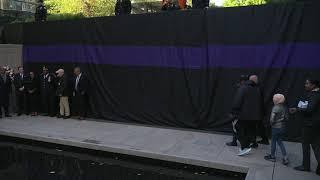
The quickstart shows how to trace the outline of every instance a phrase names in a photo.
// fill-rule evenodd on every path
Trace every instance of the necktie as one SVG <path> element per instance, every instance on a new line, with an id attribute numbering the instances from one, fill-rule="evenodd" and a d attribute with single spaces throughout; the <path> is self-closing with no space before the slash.
<path id="1" fill-rule="evenodd" d="M 3 75 L 3 80 L 5 84 L 6 82 L 6 75 Z"/>
<path id="2" fill-rule="evenodd" d="M 46 81 L 47 75 L 44 75 L 43 82 L 43 88 L 46 88 L 46 83 L 47 79 Z"/>
<path id="3" fill-rule="evenodd" d="M 76 80 L 75 89 L 78 90 L 78 85 L 80 76 L 77 76 Z"/>

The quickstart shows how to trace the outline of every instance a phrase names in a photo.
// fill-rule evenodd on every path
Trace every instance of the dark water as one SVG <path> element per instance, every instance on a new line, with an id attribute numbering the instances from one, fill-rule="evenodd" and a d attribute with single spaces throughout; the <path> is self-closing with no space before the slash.
<path id="1" fill-rule="evenodd" d="M 137 157 L 84 149 L 78 148 L 18 139 L 4 137 L 0 137 L 0 180 L 210 180 L 241 180 L 245 179 L 245 174 L 235 173 L 213 169 L 182 164 Z"/>

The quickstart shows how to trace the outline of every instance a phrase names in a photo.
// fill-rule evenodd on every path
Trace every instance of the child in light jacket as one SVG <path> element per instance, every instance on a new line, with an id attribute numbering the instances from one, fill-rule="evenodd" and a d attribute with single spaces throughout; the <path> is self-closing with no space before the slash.
<path id="1" fill-rule="evenodd" d="M 283 139 L 286 129 L 286 124 L 288 120 L 289 115 L 288 114 L 288 110 L 285 104 L 285 99 L 284 95 L 280 94 L 275 94 L 273 97 L 274 106 L 273 106 L 270 119 L 270 123 L 272 128 L 272 137 L 271 150 L 271 154 L 264 157 L 265 159 L 266 160 L 274 162 L 276 161 L 276 144 L 278 144 L 281 150 L 283 158 L 282 162 L 284 165 L 288 165 L 289 161 L 287 156 L 287 152 L 285 147 L 283 143 Z"/>

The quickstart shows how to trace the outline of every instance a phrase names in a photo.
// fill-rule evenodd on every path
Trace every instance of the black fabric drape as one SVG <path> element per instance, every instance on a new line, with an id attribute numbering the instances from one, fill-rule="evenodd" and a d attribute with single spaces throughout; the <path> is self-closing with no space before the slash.
<path id="1" fill-rule="evenodd" d="M 79 64 L 90 80 L 90 90 L 89 95 L 91 115 L 95 117 L 118 121 L 222 131 L 231 131 L 230 123 L 227 117 L 230 110 L 236 84 L 241 74 L 258 74 L 264 95 L 265 117 L 267 121 L 272 105 L 272 97 L 274 93 L 284 93 L 290 106 L 294 106 L 302 93 L 305 78 L 311 75 L 320 78 L 320 65 L 318 60 L 320 48 L 320 26 L 317 22 L 320 16 L 319 6 L 314 4 L 294 3 L 232 8 L 224 8 L 127 16 L 94 18 L 81 20 L 23 24 L 24 62 L 28 70 L 39 71 L 44 64 L 49 66 L 52 71 L 61 68 L 65 68 L 68 74 L 72 74 L 72 67 Z M 300 118 L 292 117 L 289 126 L 289 136 L 293 138 L 300 135 Z"/>

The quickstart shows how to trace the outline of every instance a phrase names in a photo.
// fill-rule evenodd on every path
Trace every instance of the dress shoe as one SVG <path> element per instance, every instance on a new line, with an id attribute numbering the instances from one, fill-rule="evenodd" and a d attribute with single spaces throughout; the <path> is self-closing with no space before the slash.
<path id="1" fill-rule="evenodd" d="M 268 155 L 264 157 L 265 160 L 273 162 L 276 162 L 276 158 L 275 157 L 271 155 Z"/>
<path id="2" fill-rule="evenodd" d="M 260 144 L 269 145 L 269 141 L 267 140 L 261 140 L 256 143 Z"/>
<path id="3" fill-rule="evenodd" d="M 258 143 L 254 142 L 256 143 L 252 143 L 250 144 L 250 148 L 256 148 L 254 149 L 258 148 Z"/>
<path id="4" fill-rule="evenodd" d="M 23 113 L 18 113 L 17 116 L 21 116 L 22 114 Z"/>
<path id="5" fill-rule="evenodd" d="M 62 118 L 64 116 L 61 115 L 57 115 L 57 118 Z"/>
<path id="6" fill-rule="evenodd" d="M 71 117 L 69 116 L 63 116 L 63 119 L 69 119 Z"/>
<path id="7" fill-rule="evenodd" d="M 286 157 L 282 159 L 282 164 L 286 166 L 289 164 L 289 159 Z"/>
<path id="8" fill-rule="evenodd" d="M 228 146 L 237 146 L 237 142 L 231 141 L 233 142 L 229 142 L 225 144 Z"/>
<path id="9" fill-rule="evenodd" d="M 303 171 L 310 172 L 310 168 L 306 168 L 303 166 L 300 166 L 293 168 L 298 171 Z"/>

